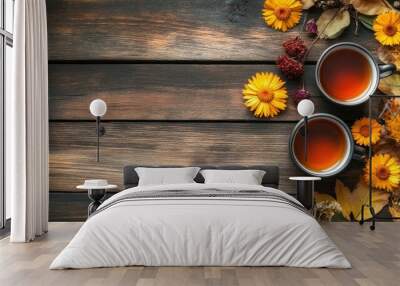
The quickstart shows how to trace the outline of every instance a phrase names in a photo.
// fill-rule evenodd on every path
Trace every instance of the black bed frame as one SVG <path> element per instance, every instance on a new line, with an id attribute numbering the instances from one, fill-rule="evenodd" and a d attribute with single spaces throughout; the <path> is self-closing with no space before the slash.
<path id="1" fill-rule="evenodd" d="M 199 167 L 202 169 L 223 169 L 227 170 L 252 169 L 262 170 L 266 171 L 262 181 L 262 185 L 267 187 L 278 188 L 279 186 L 279 166 L 262 166 L 258 165 L 252 166 L 208 166 L 196 165 L 194 166 Z M 129 165 L 124 167 L 123 174 L 123 181 L 125 189 L 135 187 L 138 185 L 139 178 L 137 172 L 136 174 L 135 168 L 139 166 Z M 198 183 L 203 183 L 204 179 L 200 173 L 194 179 Z M 154 167 L 152 168 L 161 167 L 167 168 L 168 167 L 184 167 L 182 166 L 141 166 L 139 167 Z"/>

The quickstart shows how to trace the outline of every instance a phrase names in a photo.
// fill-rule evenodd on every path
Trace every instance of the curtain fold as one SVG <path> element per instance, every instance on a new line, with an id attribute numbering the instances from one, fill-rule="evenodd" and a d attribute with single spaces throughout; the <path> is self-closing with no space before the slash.
<path id="1" fill-rule="evenodd" d="M 15 63 L 13 77 L 14 92 L 11 97 L 5 99 L 10 101 L 8 105 L 10 109 L 6 112 L 6 124 L 8 128 L 6 143 L 6 167 L 10 169 L 8 180 L 11 188 L 11 231 L 10 242 L 28 242 L 47 231 L 48 225 L 48 84 L 47 24 L 45 0 L 21 0 L 15 2 L 15 10 L 14 55 Z"/>

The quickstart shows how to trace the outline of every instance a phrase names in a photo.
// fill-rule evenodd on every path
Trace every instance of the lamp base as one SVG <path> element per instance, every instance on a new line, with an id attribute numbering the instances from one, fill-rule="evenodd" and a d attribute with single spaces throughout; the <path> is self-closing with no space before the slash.
<path id="1" fill-rule="evenodd" d="M 89 216 L 97 210 L 97 209 L 101 204 L 106 194 L 106 189 L 88 189 L 88 196 L 91 201 L 91 202 L 88 207 L 88 216 Z"/>

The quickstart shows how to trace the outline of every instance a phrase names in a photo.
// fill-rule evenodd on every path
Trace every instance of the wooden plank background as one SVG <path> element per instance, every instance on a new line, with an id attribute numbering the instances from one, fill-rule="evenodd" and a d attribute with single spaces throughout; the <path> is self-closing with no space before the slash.
<path id="1" fill-rule="evenodd" d="M 109 108 L 104 120 L 213 120 L 222 121 L 233 120 L 256 121 L 255 117 L 244 107 L 241 93 L 246 80 L 257 72 L 261 71 L 278 73 L 278 69 L 273 65 L 252 65 L 244 64 L 236 65 L 162 64 L 52 64 L 49 69 L 50 97 L 50 120 L 94 120 L 88 108 L 91 101 L 96 98 L 101 98 L 106 101 Z M 343 107 L 339 108 L 321 96 L 314 83 L 314 66 L 307 66 L 305 84 L 310 87 L 316 107 L 316 112 L 326 112 L 334 114 L 346 120 L 350 120 L 362 114 L 366 106 L 356 109 Z M 277 117 L 270 119 L 258 119 L 257 121 L 296 121 L 300 119 L 294 103 L 290 96 L 288 108 Z M 290 94 L 294 93 L 301 83 L 294 81 L 288 81 L 287 86 Z"/>
<path id="2" fill-rule="evenodd" d="M 275 65 L 276 57 L 283 53 L 281 45 L 285 38 L 297 35 L 301 28 L 301 24 L 288 33 L 276 32 L 266 26 L 261 17 L 263 0 L 168 0 L 106 0 L 89 1 L 48 0 L 47 4 L 49 45 L 50 176 L 50 220 L 84 220 L 86 201 L 82 202 L 82 196 L 71 196 L 78 191 L 74 187 L 86 178 L 103 178 L 122 186 L 122 167 L 127 164 L 145 165 L 178 164 L 186 165 L 207 164 L 278 164 L 281 168 L 281 190 L 290 193 L 295 193 L 295 184 L 287 180 L 288 176 L 302 174 L 290 160 L 287 147 L 290 131 L 299 119 L 294 104 L 290 98 L 288 109 L 274 119 L 257 119 L 244 107 L 241 92 L 248 78 L 257 72 L 268 71 L 279 73 Z M 311 53 L 306 67 L 305 84 L 310 90 L 318 112 L 333 113 L 350 123 L 365 114 L 365 106 L 351 109 L 335 106 L 322 97 L 315 85 L 314 74 L 315 62 L 323 49 L 338 41 L 319 41 Z M 101 163 L 96 162 L 96 132 L 94 120 L 89 111 L 89 102 L 97 97 L 107 101 L 108 111 L 104 119 L 106 134 L 101 140 Z M 348 29 L 339 41 L 354 40 L 374 51 L 376 46 L 371 33 L 360 27 L 358 38 L 353 35 L 354 29 Z M 299 86 L 299 82 L 290 81 L 287 85 L 290 94 Z M 327 190 L 332 187 L 333 178 L 320 186 Z M 351 168 L 343 176 L 357 176 Z M 312 40 L 303 34 L 306 41 Z"/>
<path id="3" fill-rule="evenodd" d="M 122 166 L 133 163 L 139 165 L 156 164 L 189 166 L 194 165 L 211 165 L 221 163 L 227 164 L 254 165 L 261 162 L 270 165 L 279 165 L 282 175 L 280 184 L 283 189 L 290 189 L 287 176 L 296 172 L 288 157 L 287 146 L 290 131 L 293 125 L 289 123 L 275 124 L 261 123 L 230 123 L 198 122 L 194 123 L 180 122 L 112 122 L 104 124 L 107 134 L 101 139 L 101 163 L 96 163 L 96 136 L 93 122 L 55 122 L 51 124 L 50 142 L 53 161 L 49 165 L 56 180 L 52 180 L 51 187 L 52 191 L 73 191 L 75 186 L 84 179 L 94 175 L 98 178 L 103 178 L 118 183 L 122 182 Z"/>
<path id="4" fill-rule="evenodd" d="M 287 33 L 277 32 L 266 26 L 262 18 L 263 0 L 121 0 L 74 1 L 60 0 L 48 0 L 49 39 L 49 55 L 51 60 L 147 60 L 156 61 L 160 60 L 245 61 L 275 61 L 276 57 L 282 53 L 281 42 L 289 36 L 294 36 L 303 29 L 301 24 Z M 312 51 L 309 59 L 315 62 L 321 51 L 333 42 L 320 41 Z M 370 36 L 366 38 L 367 31 L 361 28 L 359 32 L 363 44 L 372 50 L 376 45 L 374 38 Z M 336 41 L 354 41 L 354 29 L 348 29 L 342 37 Z M 312 40 L 303 33 L 304 39 Z"/>

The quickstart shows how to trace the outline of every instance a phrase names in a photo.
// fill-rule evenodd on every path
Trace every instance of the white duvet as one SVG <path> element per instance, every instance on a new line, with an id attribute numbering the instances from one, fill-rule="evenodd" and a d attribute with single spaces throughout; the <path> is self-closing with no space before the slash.
<path id="1" fill-rule="evenodd" d="M 212 184 L 184 184 L 178 185 L 152 186 L 131 188 L 117 194 L 107 200 L 99 207 L 104 209 L 88 219 L 68 245 L 51 264 L 50 269 L 106 267 L 135 265 L 158 266 L 278 266 L 351 268 L 350 264 L 313 217 L 290 205 L 254 198 L 187 198 L 156 198 L 121 202 L 113 204 L 117 199 L 134 192 L 180 190 L 203 191 L 213 189 L 224 191 L 259 190 L 283 196 L 290 200 L 295 201 L 292 197 L 276 189 L 250 185 Z"/>

